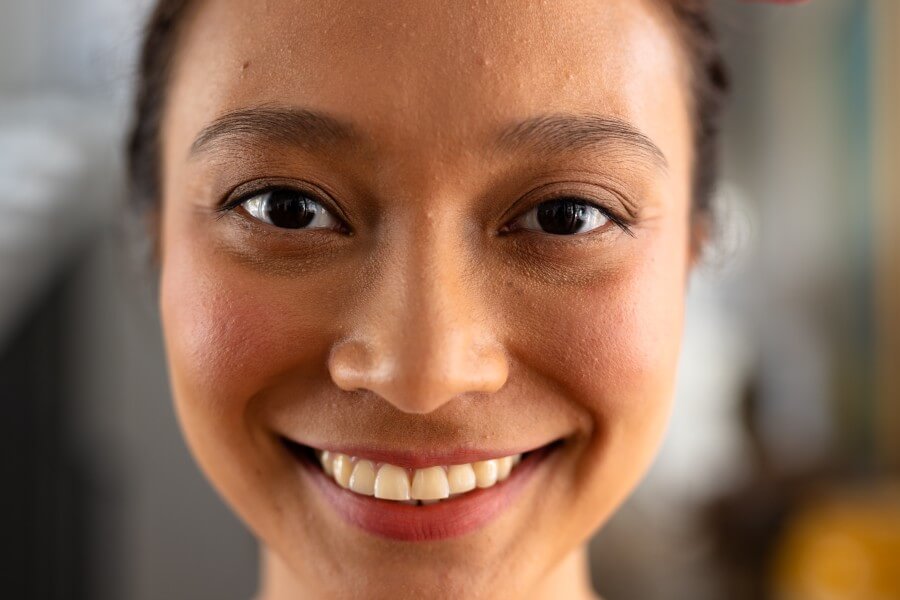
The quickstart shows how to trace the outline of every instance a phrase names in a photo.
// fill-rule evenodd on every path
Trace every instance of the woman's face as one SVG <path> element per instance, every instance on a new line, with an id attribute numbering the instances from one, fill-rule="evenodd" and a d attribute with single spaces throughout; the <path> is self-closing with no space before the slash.
<path id="1" fill-rule="evenodd" d="M 279 0 L 198 3 L 182 33 L 163 126 L 164 196 L 161 233 L 161 310 L 176 405 L 185 435 L 203 471 L 268 548 L 271 572 L 289 573 L 313 597 L 372 597 L 524 597 L 541 587 L 632 489 L 650 461 L 665 426 L 676 368 L 690 253 L 690 127 L 684 73 L 673 26 L 654 2 L 630 0 L 501 1 L 488 3 Z M 493 458 L 526 453 L 508 477 L 491 487 Z M 316 450 L 344 453 L 328 477 L 316 459 Z M 417 506 L 365 494 L 404 499 L 404 480 L 412 497 L 453 497 Z"/>

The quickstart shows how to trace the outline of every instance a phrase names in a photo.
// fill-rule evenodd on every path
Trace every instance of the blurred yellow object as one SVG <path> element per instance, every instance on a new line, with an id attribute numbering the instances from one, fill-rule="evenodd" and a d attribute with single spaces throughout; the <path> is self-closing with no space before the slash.
<path id="1" fill-rule="evenodd" d="M 781 600 L 900 600 L 900 485 L 877 490 L 831 493 L 812 503 L 789 519 L 774 558 L 773 573 L 774 598 Z"/>

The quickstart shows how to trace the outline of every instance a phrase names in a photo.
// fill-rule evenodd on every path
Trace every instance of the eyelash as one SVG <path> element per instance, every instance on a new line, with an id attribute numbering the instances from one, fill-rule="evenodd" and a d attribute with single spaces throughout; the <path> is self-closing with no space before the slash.
<path id="1" fill-rule="evenodd" d="M 319 194 L 297 187 L 286 185 L 270 185 L 248 191 L 226 201 L 215 209 L 220 218 L 240 207 L 248 201 L 257 196 L 268 193 L 286 190 L 303 194 L 322 206 L 327 210 L 349 231 L 342 215 L 336 213 L 328 202 L 322 201 Z M 629 236 L 634 237 L 634 233 L 632 229 L 633 219 L 629 218 L 624 218 L 602 204 L 574 194 L 560 194 L 560 195 L 544 198 L 537 202 L 530 204 L 528 209 L 519 213 L 510 223 L 520 220 L 529 212 L 546 203 L 568 200 L 591 207 L 597 210 L 610 222 Z M 502 234 L 511 232 L 508 225 L 504 225 L 501 229 Z M 575 234 L 571 236 L 559 236 L 562 237 L 571 237 L 588 234 Z"/>
<path id="2" fill-rule="evenodd" d="M 568 200 L 580 204 L 596 209 L 610 222 L 629 236 L 634 237 L 634 233 L 632 229 L 635 220 L 629 218 L 625 218 L 617 214 L 612 210 L 602 204 L 579 195 L 570 193 L 563 193 L 547 197 L 545 197 L 536 202 L 528 204 L 527 210 L 519 212 L 512 222 L 520 220 L 531 211 L 546 203 L 559 202 Z M 591 234 L 591 232 L 583 234 L 577 234 L 559 237 L 573 237 Z M 501 231 L 507 231 L 509 226 L 505 225 Z"/>

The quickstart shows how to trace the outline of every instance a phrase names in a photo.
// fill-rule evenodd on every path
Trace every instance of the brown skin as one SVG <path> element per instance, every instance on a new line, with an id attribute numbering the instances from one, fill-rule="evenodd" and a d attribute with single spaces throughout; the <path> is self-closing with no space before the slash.
<path id="1" fill-rule="evenodd" d="M 681 336 L 686 281 L 691 265 L 690 179 L 691 143 L 685 77 L 673 26 L 650 0 L 564 0 L 547 4 L 507 0 L 487 3 L 281 0 L 199 3 L 183 33 L 162 131 L 164 191 L 161 236 L 161 311 L 176 405 L 186 437 L 203 471 L 263 543 L 262 599 L 314 598 L 589 598 L 584 542 L 636 485 L 656 450 L 667 420 Z M 430 447 L 527 448 L 565 437 L 567 443 L 544 463 L 517 502 L 484 528 L 462 537 L 422 544 L 382 539 L 346 524 L 301 477 L 277 436 L 289 435 L 313 445 L 365 444 L 425 451 Z M 238 185 L 274 177 L 323 190 L 352 232 L 278 229 L 254 220 L 242 209 L 220 214 L 214 208 Z M 261 105 L 319 110 L 351 125 L 359 138 L 327 148 L 256 135 L 222 137 L 192 156 L 190 147 L 201 132 L 224 113 Z M 547 115 L 600 115 L 622 119 L 651 139 L 663 153 L 668 166 L 623 141 L 549 149 L 497 146 L 498 133 L 521 120 Z M 631 236 L 612 222 L 586 234 L 567 236 L 503 228 L 555 193 L 583 196 L 631 219 Z"/>

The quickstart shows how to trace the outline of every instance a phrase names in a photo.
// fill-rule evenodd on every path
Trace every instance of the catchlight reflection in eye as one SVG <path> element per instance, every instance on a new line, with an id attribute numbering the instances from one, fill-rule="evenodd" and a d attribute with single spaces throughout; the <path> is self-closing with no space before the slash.
<path id="1" fill-rule="evenodd" d="M 340 227 L 340 222 L 323 205 L 302 192 L 288 189 L 277 189 L 257 194 L 246 200 L 241 204 L 251 217 L 276 227 L 288 229 L 336 229 Z"/>
<path id="2" fill-rule="evenodd" d="M 518 228 L 541 232 L 556 235 L 573 235 L 588 232 L 603 226 L 610 221 L 609 217 L 599 208 L 581 200 L 573 199 L 562 199 L 542 203 L 533 208 L 519 220 Z"/>

